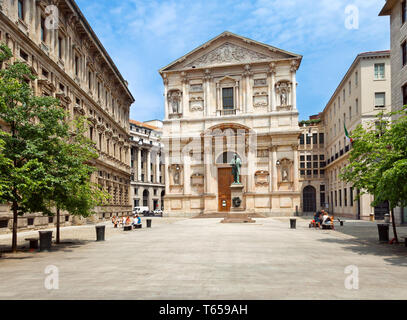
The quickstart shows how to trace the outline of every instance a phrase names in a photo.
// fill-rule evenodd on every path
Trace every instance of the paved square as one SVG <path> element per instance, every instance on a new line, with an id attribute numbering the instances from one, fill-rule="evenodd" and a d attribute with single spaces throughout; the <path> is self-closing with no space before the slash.
<path id="1" fill-rule="evenodd" d="M 248 299 L 405 299 L 407 295 L 407 248 L 380 244 L 368 239 L 357 240 L 354 236 L 337 231 L 308 229 L 308 219 L 299 219 L 295 230 L 290 230 L 288 218 L 256 219 L 256 224 L 221 224 L 219 219 L 166 219 L 154 218 L 152 228 L 128 232 L 115 229 L 108 222 L 105 242 L 94 242 L 95 234 L 94 226 L 63 228 L 62 239 L 77 238 L 81 239 L 80 243 L 62 246 L 53 252 L 20 253 L 15 255 L 7 255 L 0 259 L 0 299 Z M 50 264 L 59 268 L 59 290 L 48 290 L 44 288 L 45 269 Z M 344 287 L 345 277 L 344 268 L 350 265 L 358 266 L 359 273 L 359 290 L 349 290 Z M 345 224 L 344 228 L 353 229 L 351 223 Z M 2 235 L 0 244 L 9 239 Z M 20 240 L 26 236 L 21 233 Z M 377 231 L 372 236 L 377 238 Z"/>

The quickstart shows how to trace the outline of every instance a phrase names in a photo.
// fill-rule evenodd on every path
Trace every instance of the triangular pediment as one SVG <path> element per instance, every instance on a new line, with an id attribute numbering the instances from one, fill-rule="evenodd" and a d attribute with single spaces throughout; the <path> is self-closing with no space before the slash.
<path id="1" fill-rule="evenodd" d="M 225 32 L 217 37 L 209 41 L 177 60 L 160 70 L 160 72 L 181 70 L 195 68 L 206 68 L 239 64 L 262 62 L 285 59 L 300 59 L 303 57 L 256 41 L 233 34 L 229 32 Z"/>

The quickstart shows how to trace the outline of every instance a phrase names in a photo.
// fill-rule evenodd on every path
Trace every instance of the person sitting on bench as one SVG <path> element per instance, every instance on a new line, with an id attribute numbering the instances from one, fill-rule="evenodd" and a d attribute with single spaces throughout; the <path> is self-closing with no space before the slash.
<path id="1" fill-rule="evenodd" d="M 322 218 L 322 222 L 321 226 L 326 227 L 328 226 L 333 229 L 334 225 L 333 227 L 333 217 L 330 217 L 328 214 L 328 212 L 324 211 L 324 214 Z"/>
<path id="2" fill-rule="evenodd" d="M 136 214 L 133 218 L 132 226 L 133 225 L 141 224 L 141 220 L 139 216 L 137 215 Z"/>

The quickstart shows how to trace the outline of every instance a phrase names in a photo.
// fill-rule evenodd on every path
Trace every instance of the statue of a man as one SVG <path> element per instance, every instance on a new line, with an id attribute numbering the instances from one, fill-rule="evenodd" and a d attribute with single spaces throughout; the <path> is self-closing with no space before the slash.
<path id="1" fill-rule="evenodd" d="M 236 155 L 238 154 L 235 154 L 231 162 L 232 169 L 232 173 L 234 180 L 233 184 L 240 184 L 240 177 L 241 159 Z"/>

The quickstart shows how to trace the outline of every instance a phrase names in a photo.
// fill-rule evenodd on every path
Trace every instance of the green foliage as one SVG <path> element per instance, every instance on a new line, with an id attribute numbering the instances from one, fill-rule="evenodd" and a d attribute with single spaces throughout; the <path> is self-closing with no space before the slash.
<path id="1" fill-rule="evenodd" d="M 321 123 L 322 120 L 320 119 L 313 119 L 309 120 L 303 120 L 299 122 L 299 125 L 302 126 L 305 124 L 307 126 L 315 124 L 317 124 Z"/>
<path id="2" fill-rule="evenodd" d="M 372 205 L 376 205 L 389 200 L 390 207 L 407 206 L 407 106 L 400 111 L 391 113 L 387 115 L 379 114 L 376 121 L 368 124 L 364 129 L 360 124 L 352 133 L 353 143 L 353 147 L 350 153 L 350 164 L 342 170 L 340 177 L 345 181 L 352 183 L 353 186 L 361 190 L 361 194 L 366 193 L 374 195 L 374 201 Z M 391 122 L 387 119 L 396 114 L 400 116 L 397 120 Z"/>
<path id="3" fill-rule="evenodd" d="M 48 96 L 36 97 L 31 89 L 30 84 L 35 78 L 26 64 L 18 61 L 13 63 L 9 61 L 12 56 L 9 48 L 5 44 L 0 44 L 0 64 L 7 63 L 6 68 L 0 70 L 0 118 L 7 126 L 0 131 L 0 203 L 11 203 L 15 221 L 17 214 L 22 214 L 26 212 L 41 212 L 52 215 L 52 208 L 64 209 L 73 214 L 88 216 L 96 205 L 101 205 L 109 196 L 90 181 L 90 176 L 95 169 L 92 163 L 98 156 L 92 141 L 86 138 L 84 134 L 87 129 L 87 125 L 83 118 L 79 118 L 72 124 L 65 121 L 69 115 L 60 105 L 59 100 Z M 13 228 L 13 250 L 16 244 L 14 237 L 16 224 Z M 73 127 L 73 132 L 69 129 Z"/>

